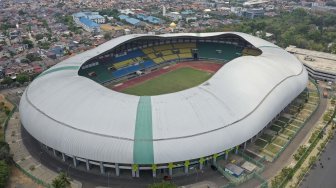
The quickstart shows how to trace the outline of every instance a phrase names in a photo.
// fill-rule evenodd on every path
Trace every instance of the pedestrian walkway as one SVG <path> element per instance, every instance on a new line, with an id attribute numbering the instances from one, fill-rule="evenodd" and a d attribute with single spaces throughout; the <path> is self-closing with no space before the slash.
<path id="1" fill-rule="evenodd" d="M 302 176 L 306 173 L 306 169 L 309 169 L 310 167 L 310 158 L 314 156 L 319 157 L 319 156 L 321 153 L 320 148 L 319 150 L 321 143 L 322 143 L 328 139 L 328 138 L 327 134 L 324 135 L 318 142 L 316 146 L 314 148 L 306 158 L 302 165 L 301 164 L 300 170 L 297 170 L 290 181 L 288 182 L 286 187 L 297 187 L 303 177 Z M 324 125 L 323 116 L 320 117 L 318 124 L 320 126 L 317 126 L 322 128 Z M 333 130 L 332 127 L 333 126 L 328 126 L 325 131 L 325 133 L 328 133 Z M 333 106 L 329 103 L 328 102 L 327 109 L 333 109 Z M 306 142 L 302 145 L 309 146 L 310 144 L 308 140 L 307 139 Z M 315 178 L 316 179 L 312 178 L 316 181 L 319 179 L 315 177 Z M 320 178 L 320 183 L 324 182 L 324 179 L 322 182 Z M 329 173 L 325 173 L 325 177 L 327 174 Z M 322 176 L 316 176 L 319 177 L 324 177 Z"/>
<path id="2" fill-rule="evenodd" d="M 6 133 L 6 142 L 9 144 L 11 153 L 13 156 L 13 160 L 25 173 L 30 175 L 31 177 L 35 177 L 34 181 L 38 181 L 37 183 L 51 184 L 52 180 L 56 178 L 58 174 L 55 172 L 49 169 L 40 163 L 39 160 L 31 156 L 27 149 L 23 143 L 23 139 L 21 133 L 21 127 L 19 117 L 19 113 L 15 112 L 8 122 Z M 77 181 L 71 181 L 71 187 L 76 188 L 82 188 L 81 183 Z"/>

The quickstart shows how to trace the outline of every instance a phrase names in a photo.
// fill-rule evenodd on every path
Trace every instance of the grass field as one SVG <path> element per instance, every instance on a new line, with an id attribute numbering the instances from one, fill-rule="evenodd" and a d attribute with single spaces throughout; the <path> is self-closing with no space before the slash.
<path id="1" fill-rule="evenodd" d="M 282 116 L 283 117 L 279 117 L 279 119 L 277 119 L 285 123 L 289 122 L 290 119 Z"/>
<path id="2" fill-rule="evenodd" d="M 259 137 L 269 142 L 271 142 L 273 138 L 273 136 L 265 133 L 263 134 Z"/>
<path id="3" fill-rule="evenodd" d="M 204 82 L 210 78 L 212 74 L 208 72 L 202 71 L 187 67 L 184 67 L 164 74 L 134 86 L 125 89 L 120 92 L 134 95 L 143 96 L 148 96 L 157 95 L 175 92 L 187 89 L 198 85 Z"/>
<path id="4" fill-rule="evenodd" d="M 289 140 L 285 140 L 280 138 L 275 138 L 273 142 L 274 143 L 280 146 L 284 146 L 288 141 Z"/>
<path id="5" fill-rule="evenodd" d="M 255 145 L 260 146 L 258 147 L 264 148 L 268 143 L 266 141 L 259 139 L 258 138 L 255 142 Z"/>
<path id="6" fill-rule="evenodd" d="M 270 144 L 266 146 L 265 149 L 273 153 L 273 154 L 277 154 L 281 149 L 281 147 L 279 147 L 273 144 Z"/>
<path id="7" fill-rule="evenodd" d="M 272 130 L 276 132 L 279 132 L 281 129 L 281 127 L 273 125 L 269 128 Z"/>

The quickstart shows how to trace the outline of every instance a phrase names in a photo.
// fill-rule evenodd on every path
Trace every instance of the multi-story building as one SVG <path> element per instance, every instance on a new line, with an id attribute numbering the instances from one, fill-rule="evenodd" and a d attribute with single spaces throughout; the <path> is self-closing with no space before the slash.
<path id="1" fill-rule="evenodd" d="M 80 26 L 84 29 L 89 32 L 100 32 L 100 26 L 99 24 L 105 23 L 105 18 L 102 16 L 97 12 L 80 12 L 72 15 L 74 20 L 76 24 Z"/>
<path id="2" fill-rule="evenodd" d="M 287 51 L 293 54 L 303 63 L 307 70 L 309 75 L 313 78 L 316 79 L 326 81 L 330 81 L 334 82 L 336 79 L 336 55 L 322 52 L 315 51 L 304 49 L 298 48 L 295 46 L 290 46 L 286 48 L 286 52 Z"/>

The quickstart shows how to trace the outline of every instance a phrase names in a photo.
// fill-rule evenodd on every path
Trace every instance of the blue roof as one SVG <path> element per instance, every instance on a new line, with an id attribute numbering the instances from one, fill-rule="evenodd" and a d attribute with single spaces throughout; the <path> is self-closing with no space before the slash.
<path id="1" fill-rule="evenodd" d="M 88 15 L 88 17 L 87 15 L 88 19 L 103 19 L 104 17 L 100 15 Z"/>
<path id="2" fill-rule="evenodd" d="M 120 15 L 119 16 L 118 15 L 119 19 L 123 20 L 127 18 L 130 18 L 126 15 L 122 15 L 124 14 Z"/>
<path id="3" fill-rule="evenodd" d="M 122 14 L 122 15 L 117 16 L 120 18 L 118 19 L 124 20 L 128 23 L 134 25 L 135 25 L 141 22 L 140 21 L 140 20 L 133 18 L 130 17 Z"/>
<path id="4" fill-rule="evenodd" d="M 147 16 L 143 14 L 137 14 L 136 17 L 140 19 L 146 19 Z"/>
<path id="5" fill-rule="evenodd" d="M 72 15 L 78 18 L 82 17 L 86 17 L 86 14 L 82 12 L 77 12 L 79 13 L 75 13 Z"/>
<path id="6" fill-rule="evenodd" d="M 133 18 L 126 18 L 126 20 L 125 21 L 133 25 L 135 25 L 141 22 L 140 21 L 140 20 Z"/>
<path id="7" fill-rule="evenodd" d="M 144 14 L 137 14 L 136 17 L 145 21 L 147 21 L 151 23 L 157 24 L 161 22 L 161 19 L 153 16 L 148 16 Z"/>
<path id="8" fill-rule="evenodd" d="M 147 19 L 149 22 L 157 24 L 161 22 L 161 19 L 153 16 L 148 16 Z"/>
<path id="9" fill-rule="evenodd" d="M 98 27 L 99 27 L 99 24 L 96 23 L 87 18 L 82 17 L 82 18 L 79 19 L 80 22 L 91 28 Z"/>

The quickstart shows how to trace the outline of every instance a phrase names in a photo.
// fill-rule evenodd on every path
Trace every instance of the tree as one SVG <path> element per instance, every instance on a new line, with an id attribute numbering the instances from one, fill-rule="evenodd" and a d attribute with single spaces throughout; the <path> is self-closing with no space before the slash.
<path id="1" fill-rule="evenodd" d="M 39 54 L 34 53 L 30 53 L 26 55 L 26 57 L 30 62 L 39 61 L 43 59 L 38 55 Z"/>
<path id="2" fill-rule="evenodd" d="M 108 32 L 104 34 L 104 39 L 106 40 L 110 40 L 112 37 L 111 32 Z"/>
<path id="3" fill-rule="evenodd" d="M 7 106 L 5 106 L 4 111 L 7 116 L 9 115 L 11 111 L 10 110 Z"/>
<path id="4" fill-rule="evenodd" d="M 35 36 L 36 40 L 40 40 L 43 39 L 44 35 L 42 34 L 38 34 Z"/>
<path id="5" fill-rule="evenodd" d="M 39 47 L 42 49 L 49 49 L 50 47 L 50 43 L 48 42 L 39 42 Z"/>
<path id="6" fill-rule="evenodd" d="M 21 17 L 22 16 L 26 14 L 26 11 L 25 13 L 22 9 L 18 11 L 18 13 Z"/>
<path id="7" fill-rule="evenodd" d="M 20 63 L 27 64 L 31 63 L 29 62 L 31 61 L 25 58 L 24 58 L 20 60 Z"/>
<path id="8" fill-rule="evenodd" d="M 70 180 L 66 173 L 62 172 L 52 181 L 52 186 L 55 188 L 69 188 L 71 184 L 70 181 Z"/>
<path id="9" fill-rule="evenodd" d="M 27 44 L 28 46 L 28 48 L 33 48 L 34 46 L 32 41 L 27 39 L 25 39 L 21 42 L 24 44 Z"/>
<path id="10" fill-rule="evenodd" d="M 29 76 L 28 75 L 23 73 L 24 74 L 19 74 L 16 78 L 17 81 L 21 84 L 22 84 L 29 81 Z"/>
<path id="11" fill-rule="evenodd" d="M 55 178 L 52 182 L 52 187 L 55 188 L 64 188 L 63 184 L 62 184 L 61 180 L 56 178 L 56 180 Z"/>
<path id="12" fill-rule="evenodd" d="M 5 77 L 2 82 L 2 84 L 9 85 L 13 83 L 13 80 L 9 77 Z"/>
<path id="13" fill-rule="evenodd" d="M 10 173 L 10 168 L 8 164 L 7 164 L 5 160 L 0 160 L 0 187 L 6 187 L 6 185 L 8 181 Z"/>
<path id="14" fill-rule="evenodd" d="M 4 142 L 5 141 L 0 141 L 0 160 L 2 160 L 6 162 L 6 163 L 10 163 L 11 161 L 10 149 L 8 143 Z"/>

